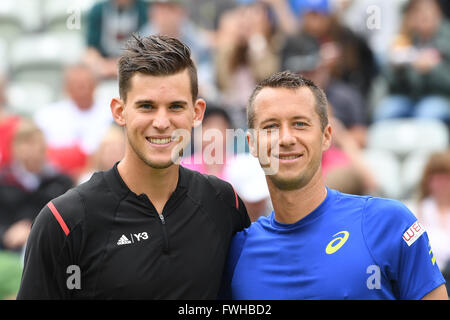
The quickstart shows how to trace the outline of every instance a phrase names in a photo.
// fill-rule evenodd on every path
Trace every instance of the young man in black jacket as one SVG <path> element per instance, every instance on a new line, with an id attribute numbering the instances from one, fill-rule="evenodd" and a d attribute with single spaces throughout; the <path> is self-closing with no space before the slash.
<path id="1" fill-rule="evenodd" d="M 124 128 L 127 135 L 125 157 L 109 171 L 97 173 L 86 183 L 49 202 L 35 220 L 27 245 L 24 270 L 18 299 L 214 299 L 217 295 L 229 244 L 233 234 L 248 226 L 250 222 L 244 205 L 229 184 L 211 176 L 206 176 L 179 166 L 177 159 L 183 146 L 187 145 L 192 127 L 201 124 L 206 103 L 198 97 L 196 68 L 190 57 L 190 50 L 178 40 L 162 36 L 152 36 L 144 38 L 133 37 L 119 61 L 119 84 L 120 98 L 112 98 L 111 109 L 115 122 Z"/>

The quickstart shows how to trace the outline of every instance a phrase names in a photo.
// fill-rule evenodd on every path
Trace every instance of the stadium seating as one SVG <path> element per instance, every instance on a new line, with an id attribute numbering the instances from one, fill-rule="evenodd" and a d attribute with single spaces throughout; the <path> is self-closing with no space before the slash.
<path id="1" fill-rule="evenodd" d="M 446 125 L 439 120 L 427 119 L 407 118 L 409 119 L 398 119 L 386 120 L 374 123 L 369 127 L 368 136 L 367 149 L 365 153 L 365 157 L 369 165 L 380 180 L 381 186 L 386 196 L 404 199 L 411 197 L 417 188 L 423 168 L 428 157 L 433 152 L 442 151 L 447 149 L 449 145 L 449 133 Z M 396 164 L 390 164 L 396 161 Z"/>
<path id="2" fill-rule="evenodd" d="M 42 107 L 56 100 L 54 89 L 45 83 L 33 82 L 10 82 L 7 88 L 7 99 L 9 103 L 9 107 L 14 113 L 18 113 L 23 115 L 30 116 L 40 107 Z"/>
<path id="3" fill-rule="evenodd" d="M 401 173 L 401 178 L 403 191 L 404 195 L 414 195 L 418 190 L 419 185 L 421 177 L 427 161 L 430 155 L 430 152 L 415 152 L 408 155 L 404 161 L 402 166 Z"/>
<path id="4" fill-rule="evenodd" d="M 398 119 L 386 120 L 374 123 L 369 127 L 368 136 L 368 148 L 384 150 L 392 152 L 402 158 L 406 157 L 409 153 L 418 151 L 429 152 L 445 150 L 448 146 L 449 142 L 449 134 L 446 125 L 438 120 L 426 119 L 409 118 L 407 119 Z"/>
<path id="5" fill-rule="evenodd" d="M 10 61 L 12 80 L 16 81 L 37 82 L 44 82 L 52 86 L 56 90 L 60 92 L 64 67 L 69 64 L 77 62 L 81 57 L 84 47 L 83 40 L 79 34 L 75 32 L 71 37 L 66 33 L 62 34 L 50 34 L 24 35 L 12 43 L 10 54 Z"/>
<path id="6" fill-rule="evenodd" d="M 399 199 L 402 194 L 402 188 L 400 178 L 401 167 L 399 161 L 395 155 L 388 151 L 380 149 L 367 149 L 363 151 L 363 156 L 368 166 L 372 170 L 378 185 L 378 189 L 376 193 L 381 196 Z"/>

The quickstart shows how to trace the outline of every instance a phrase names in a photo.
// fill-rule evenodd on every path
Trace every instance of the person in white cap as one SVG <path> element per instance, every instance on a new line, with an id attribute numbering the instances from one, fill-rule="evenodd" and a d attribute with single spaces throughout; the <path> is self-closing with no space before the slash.
<path id="1" fill-rule="evenodd" d="M 266 183 L 264 171 L 261 168 L 257 159 L 251 155 L 246 153 L 242 153 L 235 156 L 235 157 L 229 164 L 226 169 L 228 180 L 234 187 L 237 193 L 245 203 L 249 217 L 252 222 L 256 221 L 260 216 L 267 216 L 272 212 L 272 208 L 269 191 Z"/>

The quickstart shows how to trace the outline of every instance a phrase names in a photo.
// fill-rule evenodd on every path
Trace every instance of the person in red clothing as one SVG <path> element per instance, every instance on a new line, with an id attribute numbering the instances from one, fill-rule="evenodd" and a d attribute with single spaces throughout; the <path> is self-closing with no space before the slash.
<path id="1" fill-rule="evenodd" d="M 46 158 L 46 143 L 42 132 L 31 120 L 23 118 L 18 122 L 11 141 L 11 162 L 0 169 L 0 250 L 7 250 L 20 252 L 25 244 L 33 221 L 42 207 L 52 199 L 62 194 L 73 186 L 73 181 L 66 175 L 62 174 L 49 164 Z"/>
<path id="2" fill-rule="evenodd" d="M 95 91 L 98 83 L 94 73 L 86 64 L 70 65 L 65 71 L 64 83 L 67 96 L 63 99 L 50 104 L 41 108 L 34 113 L 33 119 L 43 132 L 48 145 L 48 157 L 51 163 L 61 171 L 72 176 L 76 180 L 86 168 L 108 130 L 113 121 L 108 107 L 95 98 Z"/>
<path id="3" fill-rule="evenodd" d="M 11 142 L 13 138 L 14 131 L 19 121 L 20 117 L 15 115 L 9 114 L 6 110 L 6 99 L 4 90 L 5 86 L 5 80 L 2 78 L 0 78 L 0 168 L 6 165 L 10 162 L 11 154 Z"/>

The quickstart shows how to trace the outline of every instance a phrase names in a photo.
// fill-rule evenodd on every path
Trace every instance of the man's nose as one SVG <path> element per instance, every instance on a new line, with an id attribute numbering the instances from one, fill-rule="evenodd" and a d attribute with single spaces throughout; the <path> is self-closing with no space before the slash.
<path id="1" fill-rule="evenodd" d="M 166 111 L 163 109 L 159 109 L 154 118 L 152 124 L 154 128 L 155 128 L 158 130 L 163 131 L 169 128 L 170 124 L 170 121 Z"/>
<path id="2" fill-rule="evenodd" d="M 283 126 L 278 130 L 279 138 L 279 145 L 282 146 L 290 146 L 294 144 L 295 144 L 295 138 L 292 133 L 291 129 L 285 126 Z"/>

